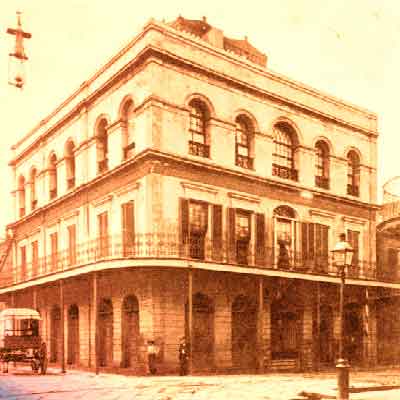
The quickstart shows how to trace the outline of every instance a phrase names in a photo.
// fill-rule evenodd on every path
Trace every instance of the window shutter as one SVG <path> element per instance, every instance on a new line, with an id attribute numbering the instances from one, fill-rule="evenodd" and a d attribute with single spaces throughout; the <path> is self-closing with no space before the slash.
<path id="1" fill-rule="evenodd" d="M 223 246 L 222 239 L 222 205 L 217 204 L 213 204 L 212 209 L 212 250 L 213 260 L 218 261 L 222 261 L 222 250 Z"/>
<path id="2" fill-rule="evenodd" d="M 228 262 L 233 263 L 237 262 L 236 261 L 236 247 L 235 226 L 235 218 L 236 210 L 233 208 L 228 208 L 227 211 L 228 228 L 227 232 L 228 238 L 227 237 L 228 247 Z"/>
<path id="3" fill-rule="evenodd" d="M 134 212 L 134 201 L 129 201 L 129 202 L 122 204 L 122 228 L 123 250 L 123 256 L 130 256 L 135 253 L 134 249 L 135 235 Z"/>
<path id="4" fill-rule="evenodd" d="M 57 232 L 55 232 L 50 235 L 51 245 L 51 266 L 53 271 L 57 269 L 57 262 L 58 242 L 58 237 Z"/>
<path id="5" fill-rule="evenodd" d="M 323 272 L 327 272 L 328 270 L 328 266 L 329 250 L 328 245 L 329 239 L 329 226 L 324 225 L 320 225 L 321 227 L 321 271 Z"/>
<path id="6" fill-rule="evenodd" d="M 353 253 L 352 264 L 353 266 L 357 266 L 359 261 L 359 238 L 360 232 L 356 231 L 348 230 L 348 241 L 352 247 L 354 252 Z"/>
<path id="7" fill-rule="evenodd" d="M 187 246 L 189 242 L 189 200 L 184 198 L 180 198 L 179 217 L 180 246 L 179 248 L 180 250 L 179 252 L 181 256 L 188 256 Z"/>
<path id="8" fill-rule="evenodd" d="M 71 225 L 69 226 L 68 226 L 69 246 L 69 265 L 74 265 L 76 262 L 76 225 Z"/>
<path id="9" fill-rule="evenodd" d="M 256 252 L 255 257 L 256 265 L 265 266 L 265 218 L 264 214 L 260 213 L 256 213 L 255 218 L 255 227 L 256 233 L 255 244 L 255 248 Z"/>

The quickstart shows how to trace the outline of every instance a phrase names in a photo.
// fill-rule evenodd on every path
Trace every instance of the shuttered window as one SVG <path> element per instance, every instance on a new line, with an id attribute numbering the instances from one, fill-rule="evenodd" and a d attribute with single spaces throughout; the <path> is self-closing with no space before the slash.
<path id="1" fill-rule="evenodd" d="M 255 250 L 256 252 L 255 257 L 256 265 L 265 266 L 266 261 L 265 256 L 266 255 L 265 248 L 265 218 L 264 214 L 257 213 L 255 217 L 255 228 L 256 233 L 255 242 Z"/>
<path id="2" fill-rule="evenodd" d="M 26 260 L 26 246 L 21 246 L 20 249 L 20 276 L 21 280 L 25 280 L 27 276 L 26 275 L 26 267 L 27 269 Z"/>
<path id="3" fill-rule="evenodd" d="M 180 198 L 180 252 L 181 256 L 189 256 L 190 258 L 201 259 L 205 259 L 205 241 L 208 228 L 208 211 L 209 205 L 207 202 L 191 200 Z"/>
<path id="4" fill-rule="evenodd" d="M 76 225 L 71 225 L 67 227 L 68 231 L 68 261 L 71 266 L 76 264 Z"/>
<path id="5" fill-rule="evenodd" d="M 352 246 L 353 250 L 352 265 L 354 266 L 358 266 L 359 260 L 359 251 L 360 231 L 348 230 L 347 233 L 347 239 L 348 243 Z"/>
<path id="6" fill-rule="evenodd" d="M 212 252 L 213 260 L 218 261 L 222 261 L 222 245 L 223 247 L 222 238 L 222 205 L 213 204 L 212 209 Z"/>
<path id="7" fill-rule="evenodd" d="M 32 274 L 34 278 L 38 273 L 39 263 L 38 241 L 37 240 L 31 243 L 32 263 Z"/>
<path id="8" fill-rule="evenodd" d="M 99 234 L 98 239 L 98 254 L 100 257 L 104 257 L 108 256 L 109 247 L 108 244 L 108 216 L 107 212 L 104 212 L 98 215 L 98 230 Z"/>
<path id="9" fill-rule="evenodd" d="M 121 205 L 121 209 L 122 213 L 122 226 L 123 248 L 123 256 L 131 256 L 135 254 L 135 247 L 134 249 L 135 241 L 135 232 L 134 227 L 135 229 L 134 218 L 134 201 L 130 201 Z"/>
<path id="10" fill-rule="evenodd" d="M 301 267 L 307 269 L 311 269 L 316 272 L 328 272 L 328 245 L 329 227 L 325 225 L 316 223 L 301 223 L 301 244 L 302 248 Z"/>
<path id="11" fill-rule="evenodd" d="M 52 271 L 56 271 L 57 270 L 58 258 L 58 236 L 57 232 L 53 232 L 50 236 L 51 254 L 51 269 Z"/>

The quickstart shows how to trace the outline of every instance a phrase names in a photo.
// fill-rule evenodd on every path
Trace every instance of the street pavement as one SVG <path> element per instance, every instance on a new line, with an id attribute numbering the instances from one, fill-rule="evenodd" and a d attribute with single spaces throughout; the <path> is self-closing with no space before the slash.
<path id="1" fill-rule="evenodd" d="M 141 377 L 112 374 L 103 374 L 95 375 L 94 373 L 74 370 L 62 375 L 59 369 L 50 368 L 47 375 L 35 375 L 28 368 L 18 365 L 16 369 L 11 367 L 8 374 L 0 373 L 0 399 L 33 400 L 43 400 L 66 399 L 70 400 L 87 399 L 118 400 L 245 400 L 286 400 L 301 399 L 298 393 L 303 392 L 323 394 L 327 398 L 336 398 L 336 373 L 294 374 L 234 375 L 194 376 L 181 377 L 177 376 L 145 376 Z M 366 391 L 350 394 L 350 400 L 400 400 L 400 369 L 389 369 L 374 371 L 360 371 L 351 373 L 351 387 Z M 399 386 L 398 388 L 390 390 L 378 390 L 390 386 Z"/>

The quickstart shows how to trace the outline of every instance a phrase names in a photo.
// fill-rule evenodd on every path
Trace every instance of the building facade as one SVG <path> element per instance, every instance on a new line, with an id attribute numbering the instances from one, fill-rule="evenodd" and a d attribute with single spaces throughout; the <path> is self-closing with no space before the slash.
<path id="1" fill-rule="evenodd" d="M 156 358 L 158 372 L 177 372 L 179 339 L 184 336 L 190 345 L 192 372 L 233 371 L 306 370 L 334 366 L 339 332 L 339 277 L 329 254 L 343 231 L 356 252 L 347 273 L 345 316 L 345 349 L 352 365 L 376 365 L 378 348 L 377 315 L 379 292 L 397 289 L 396 279 L 382 279 L 376 264 L 376 191 L 377 115 L 268 70 L 267 57 L 245 40 L 230 39 L 204 19 L 197 21 L 180 18 L 169 24 L 151 20 L 135 38 L 53 112 L 13 147 L 14 200 L 15 220 L 9 227 L 10 256 L 14 262 L 3 265 L 0 298 L 9 305 L 37 308 L 42 315 L 41 333 L 48 345 L 50 361 L 91 368 L 120 369 L 143 373 L 147 370 L 147 343 L 154 341 L 158 350 Z"/>

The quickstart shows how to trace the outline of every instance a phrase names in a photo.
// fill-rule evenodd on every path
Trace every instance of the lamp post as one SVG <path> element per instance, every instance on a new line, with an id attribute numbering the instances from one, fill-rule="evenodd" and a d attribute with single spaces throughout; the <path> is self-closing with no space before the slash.
<path id="1" fill-rule="evenodd" d="M 349 370 L 350 366 L 347 359 L 345 358 L 344 349 L 344 293 L 346 273 L 346 269 L 351 263 L 354 250 L 346 240 L 346 235 L 342 233 L 339 237 L 340 239 L 332 251 L 333 257 L 333 264 L 337 267 L 340 278 L 340 304 L 339 308 L 340 322 L 339 351 L 339 355 L 336 366 L 337 370 L 337 379 L 338 391 L 337 400 L 349 400 Z"/>

